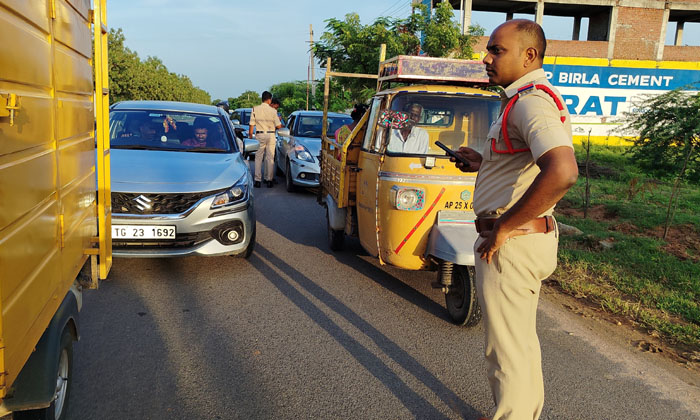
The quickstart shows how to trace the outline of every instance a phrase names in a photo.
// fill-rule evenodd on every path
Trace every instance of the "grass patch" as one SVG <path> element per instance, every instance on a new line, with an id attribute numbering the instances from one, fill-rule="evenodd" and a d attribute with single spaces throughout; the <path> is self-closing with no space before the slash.
<path id="1" fill-rule="evenodd" d="M 673 180 L 649 178 L 627 158 L 624 147 L 591 146 L 591 190 L 589 218 L 583 219 L 582 212 L 585 182 L 583 169 L 576 186 L 568 192 L 556 213 L 559 220 L 582 230 L 584 235 L 562 237 L 560 243 L 560 264 L 554 278 L 566 292 L 578 297 L 584 297 L 600 305 L 603 310 L 628 317 L 672 342 L 682 343 L 700 351 L 700 214 L 696 211 L 700 206 L 700 185 L 684 185 L 680 194 L 671 233 L 664 242 L 661 238 Z M 577 158 L 582 162 L 586 155 L 578 147 Z M 612 248 L 602 246 L 601 241 L 612 244 Z"/>

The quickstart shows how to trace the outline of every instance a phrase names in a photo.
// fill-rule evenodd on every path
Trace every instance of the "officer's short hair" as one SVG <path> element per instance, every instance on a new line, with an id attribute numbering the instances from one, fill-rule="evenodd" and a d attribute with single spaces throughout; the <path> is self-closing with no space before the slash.
<path id="1" fill-rule="evenodd" d="M 533 44 L 530 44 L 537 49 L 539 58 L 544 60 L 546 48 L 546 37 L 543 28 L 536 22 L 526 19 L 517 19 L 515 23 L 517 31 L 526 34 L 527 38 L 522 38 L 523 47 L 526 48 L 530 46 L 525 44 L 529 41 Z"/>
<path id="2" fill-rule="evenodd" d="M 268 91 L 264 91 L 261 96 L 263 102 L 267 101 L 268 100 L 272 99 L 272 94 Z"/>

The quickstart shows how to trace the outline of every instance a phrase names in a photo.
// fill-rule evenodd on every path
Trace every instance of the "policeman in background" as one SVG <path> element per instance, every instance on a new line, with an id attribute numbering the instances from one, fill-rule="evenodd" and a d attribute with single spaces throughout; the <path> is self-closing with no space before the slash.
<path id="1" fill-rule="evenodd" d="M 474 195 L 477 231 L 481 234 L 474 245 L 475 253 L 476 285 L 484 321 L 486 340 L 485 351 L 489 380 L 496 407 L 493 420 L 537 420 L 542 410 L 544 397 L 540 346 L 536 331 L 536 312 L 541 283 L 555 270 L 558 244 L 557 226 L 552 216 L 554 206 L 577 180 L 578 170 L 573 148 L 570 117 L 560 95 L 548 82 L 542 67 L 546 44 L 543 28 L 532 20 L 516 19 L 504 23 L 495 29 L 487 44 L 487 54 L 483 61 L 491 83 L 503 87 L 501 114 L 489 131 L 487 141 L 481 153 L 466 147 L 459 148 L 458 154 L 469 163 L 456 163 L 465 172 L 478 171 Z"/>
<path id="2" fill-rule="evenodd" d="M 253 108 L 249 124 L 249 137 L 253 138 L 254 132 L 260 146 L 255 156 L 255 164 L 254 187 L 260 188 L 262 179 L 262 163 L 264 158 L 265 166 L 265 182 L 268 188 L 273 187 L 274 165 L 274 158 L 276 141 L 275 130 L 283 127 L 282 126 L 276 109 L 271 106 L 272 95 L 269 91 L 264 91 L 261 96 L 263 100 L 261 104 Z"/>

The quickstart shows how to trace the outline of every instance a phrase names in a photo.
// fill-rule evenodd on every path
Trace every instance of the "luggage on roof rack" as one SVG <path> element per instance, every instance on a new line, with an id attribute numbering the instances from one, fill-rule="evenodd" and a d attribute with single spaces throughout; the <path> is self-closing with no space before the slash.
<path id="1" fill-rule="evenodd" d="M 378 83 L 387 82 L 409 83 L 426 82 L 434 83 L 439 82 L 448 82 L 454 85 L 481 86 L 488 84 L 488 77 L 485 70 L 485 66 L 481 61 L 469 60 L 400 55 L 380 63 Z"/>

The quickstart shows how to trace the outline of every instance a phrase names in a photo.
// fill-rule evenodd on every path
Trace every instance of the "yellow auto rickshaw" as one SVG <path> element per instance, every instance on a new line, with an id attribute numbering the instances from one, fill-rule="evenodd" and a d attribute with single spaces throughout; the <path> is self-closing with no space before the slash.
<path id="1" fill-rule="evenodd" d="M 377 90 L 365 115 L 346 139 L 336 139 L 323 132 L 320 202 L 327 207 L 328 244 L 332 250 L 340 250 L 346 235 L 357 236 L 364 249 L 382 263 L 410 270 L 435 270 L 439 275 L 433 286 L 444 290 L 449 317 L 457 324 L 469 326 L 477 324 L 481 316 L 474 285 L 474 258 L 473 245 L 477 237 L 474 224 L 473 197 L 476 173 L 466 174 L 457 169 L 443 150 L 434 144 L 438 141 L 455 150 L 464 145 L 481 150 L 491 124 L 498 116 L 500 102 L 498 94 L 481 89 L 488 80 L 482 63 L 473 61 L 407 56 L 400 56 L 380 63 Z M 329 59 L 326 77 L 326 98 L 329 77 L 352 76 L 331 71 Z"/>

